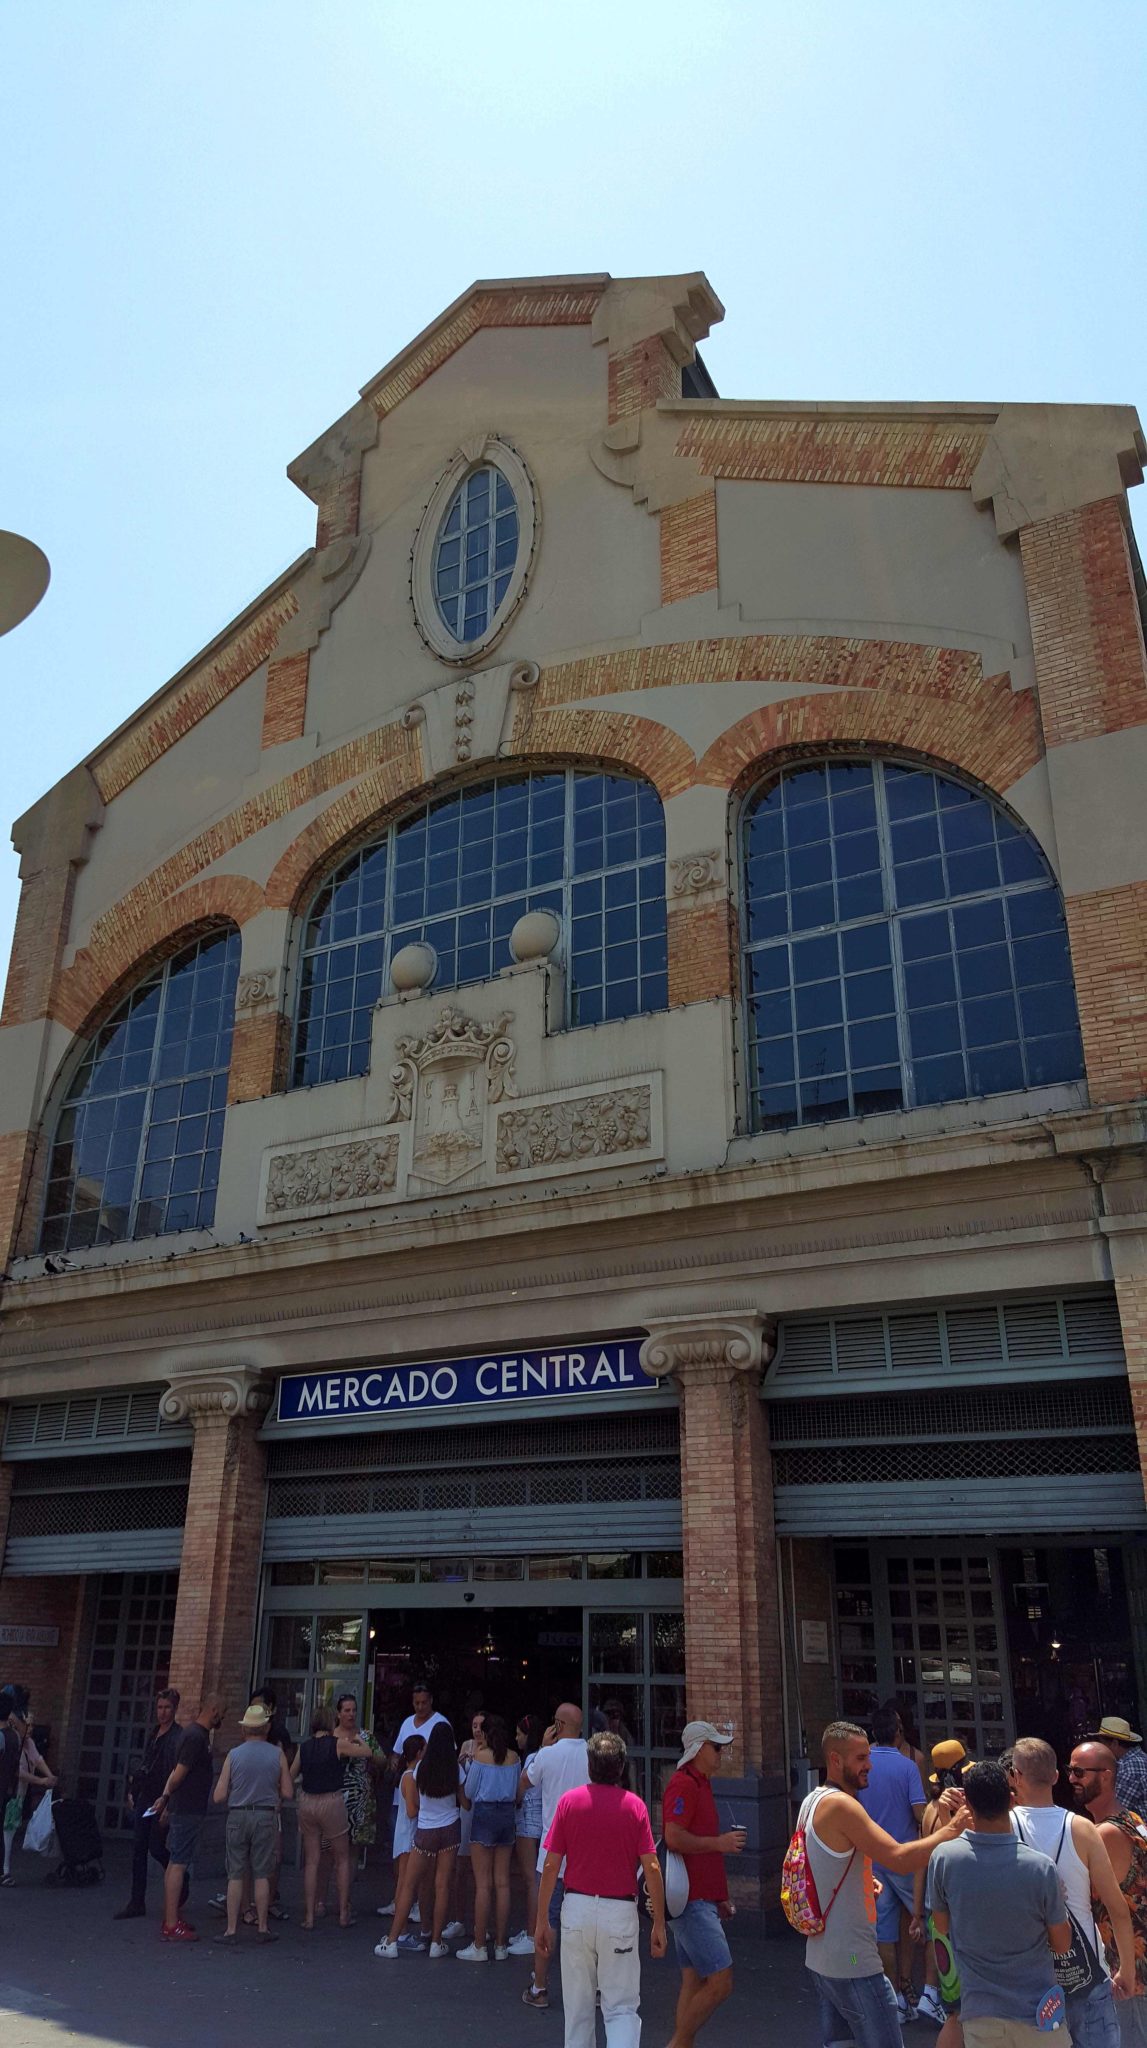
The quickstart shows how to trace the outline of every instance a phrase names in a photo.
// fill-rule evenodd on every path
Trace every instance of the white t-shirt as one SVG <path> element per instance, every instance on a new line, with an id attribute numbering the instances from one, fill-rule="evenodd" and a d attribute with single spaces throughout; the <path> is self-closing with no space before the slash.
<path id="1" fill-rule="evenodd" d="M 447 1717 L 434 1709 L 424 1721 L 417 1723 L 413 1714 L 408 1715 L 402 1724 L 394 1743 L 394 1751 L 401 1760 L 405 1741 L 414 1733 L 428 1739 L 431 1729 L 438 1723 L 449 1725 Z M 393 1802 L 395 1807 L 400 1805 L 401 1773 L 399 1783 L 395 1790 Z"/>
<path id="2" fill-rule="evenodd" d="M 584 1739 L 566 1737 L 540 1749 L 528 1761 L 525 1768 L 528 1781 L 540 1790 L 542 1795 L 542 1830 L 537 1859 L 537 1870 L 543 1869 L 546 1854 L 545 1843 L 560 1799 L 565 1792 L 589 1783 L 587 1744 Z M 566 1867 L 563 1859 L 561 1871 Z"/>

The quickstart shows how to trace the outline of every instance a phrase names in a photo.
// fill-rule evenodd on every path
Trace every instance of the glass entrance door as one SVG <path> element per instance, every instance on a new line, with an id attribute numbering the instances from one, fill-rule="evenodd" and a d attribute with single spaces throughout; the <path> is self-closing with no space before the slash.
<path id="1" fill-rule="evenodd" d="M 843 1713 L 867 1724 L 879 1703 L 894 1697 L 908 1729 L 926 1753 L 937 1741 L 955 1736 L 974 1757 L 998 1755 L 1012 1736 L 1006 1638 L 995 1552 L 987 1546 L 873 1544 L 838 1548 L 835 1559 L 837 1620 Z"/>
<path id="2" fill-rule="evenodd" d="M 154 1719 L 155 1693 L 168 1682 L 178 1580 L 177 1573 L 104 1574 L 96 1583 L 93 1635 L 76 1786 L 77 1796 L 93 1802 L 102 1832 L 127 1832 L 125 1805 L 129 1776 L 139 1765 Z"/>

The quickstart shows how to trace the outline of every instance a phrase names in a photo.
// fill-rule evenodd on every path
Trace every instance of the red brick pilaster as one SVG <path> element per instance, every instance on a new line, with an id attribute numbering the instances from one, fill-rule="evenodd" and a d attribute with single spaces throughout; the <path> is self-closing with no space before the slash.
<path id="1" fill-rule="evenodd" d="M 611 424 L 653 406 L 662 398 L 681 398 L 681 370 L 662 337 L 655 335 L 609 355 L 608 363 L 608 411 Z"/>
<path id="2" fill-rule="evenodd" d="M 1126 1240 L 1120 1240 L 1113 1249 L 1120 1264 L 1132 1269 L 1115 1272 L 1115 1288 L 1121 1321 L 1122 1335 L 1144 1487 L 1147 1493 L 1147 1257 L 1142 1252 L 1138 1260 L 1134 1258 L 1132 1245 Z"/>
<path id="3" fill-rule="evenodd" d="M 263 749 L 301 737 L 305 729 L 310 653 L 306 650 L 269 661 L 266 674 L 263 724 L 261 744 Z"/>
<path id="4" fill-rule="evenodd" d="M 1039 702 L 1046 743 L 1049 748 L 1147 723 L 1147 658 L 1133 578 L 1123 497 L 1113 497 L 1068 511 L 1021 529 L 1020 543 L 1031 625 Z"/>
<path id="5" fill-rule="evenodd" d="M 761 1371 L 771 1352 L 771 1331 L 757 1312 L 741 1314 L 691 1315 L 652 1325 L 641 1354 L 645 1371 L 675 1381 L 680 1389 L 681 1472 L 684 1554 L 687 1707 L 690 1717 L 734 1722 L 737 1735 L 728 1752 L 728 1768 L 737 1775 L 784 1769 L 773 1496 L 766 1413 L 758 1394 Z"/>
<path id="6" fill-rule="evenodd" d="M 230 1722 L 245 1705 L 252 1666 L 265 1502 L 265 1453 L 256 1433 L 270 1398 L 253 1370 L 242 1367 L 231 1370 L 174 1377 L 162 1406 L 166 1419 L 193 1420 L 195 1438 L 180 1570 L 170 1676 L 190 1710 L 207 1693 L 219 1693 L 227 1700 Z"/>
<path id="7" fill-rule="evenodd" d="M 666 605 L 718 588 L 718 548 L 715 492 L 711 491 L 662 508 L 659 516 L 660 533 L 661 604 Z"/>

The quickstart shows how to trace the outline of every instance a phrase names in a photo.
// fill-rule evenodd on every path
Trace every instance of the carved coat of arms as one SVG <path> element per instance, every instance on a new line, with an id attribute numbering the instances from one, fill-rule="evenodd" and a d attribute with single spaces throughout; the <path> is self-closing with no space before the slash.
<path id="1" fill-rule="evenodd" d="M 507 1035 L 514 1016 L 507 1012 L 487 1024 L 469 1018 L 456 1008 L 443 1009 L 436 1024 L 421 1038 L 403 1037 L 396 1044 L 397 1060 L 390 1074 L 391 1093 L 385 1116 L 386 1123 L 412 1122 L 411 1193 L 421 1191 L 414 1183 L 423 1182 L 427 1188 L 455 1188 L 480 1169 L 485 1151 L 487 1106 L 517 1095 L 514 1074 L 515 1043 Z"/>

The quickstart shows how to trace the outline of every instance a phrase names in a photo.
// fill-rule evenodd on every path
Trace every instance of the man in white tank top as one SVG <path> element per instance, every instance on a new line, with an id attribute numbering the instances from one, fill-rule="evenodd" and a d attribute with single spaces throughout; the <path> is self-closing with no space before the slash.
<path id="1" fill-rule="evenodd" d="M 805 1831 L 808 1857 L 825 1921 L 824 1933 L 806 1940 L 806 1964 L 817 1992 L 823 2048 L 853 2043 L 859 2048 L 901 2048 L 900 2018 L 895 1993 L 884 1971 L 876 1939 L 876 1906 L 871 1863 L 906 1875 L 924 1867 L 940 1843 L 956 1839 L 968 1821 L 966 1812 L 925 1839 L 899 1843 L 867 1815 L 857 1796 L 869 1782 L 870 1745 L 866 1733 L 854 1723 L 834 1722 L 824 1732 L 821 1743 L 827 1782 L 804 1800 L 797 1822 Z"/>
<path id="2" fill-rule="evenodd" d="M 1133 1931 L 1129 1907 L 1117 1880 L 1104 1843 L 1091 1819 L 1055 1805 L 1053 1794 L 1059 1775 L 1054 1749 L 1039 1738 L 1020 1738 L 1014 1745 L 1012 1771 L 1014 1794 L 1012 1825 L 1020 1839 L 1051 1858 L 1063 1883 L 1069 1914 L 1097 1955 L 1097 1980 L 1092 1990 L 1071 1997 L 1066 2018 L 1074 2048 L 1119 2048 L 1120 2032 L 1113 1999 L 1133 1995 L 1136 1980 Z M 1108 1909 L 1120 1965 L 1114 1979 L 1109 1978 L 1091 1904 L 1093 1894 Z"/>

